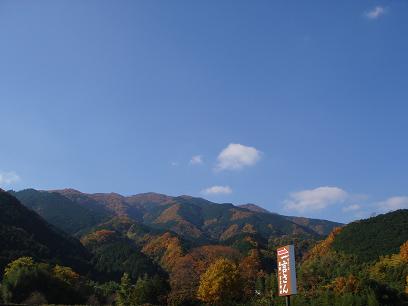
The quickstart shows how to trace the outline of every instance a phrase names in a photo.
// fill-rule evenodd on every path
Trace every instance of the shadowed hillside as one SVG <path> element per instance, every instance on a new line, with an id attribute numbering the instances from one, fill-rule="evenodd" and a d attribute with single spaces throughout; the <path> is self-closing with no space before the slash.
<path id="1" fill-rule="evenodd" d="M 110 213 L 102 204 L 87 197 L 79 197 L 71 199 L 57 192 L 51 192 L 39 191 L 32 189 L 27 189 L 17 192 L 9 191 L 9 193 L 13 195 L 27 207 L 35 211 L 50 223 L 58 227 L 68 233 L 74 235 L 106 220 L 110 217 Z"/>
<path id="2" fill-rule="evenodd" d="M 0 239 L 1 243 L 0 254 L 0 270 L 2 271 L 5 265 L 9 262 L 22 256 L 31 256 L 38 260 L 45 260 L 73 267 L 79 271 L 85 272 L 89 269 L 87 261 L 90 257 L 90 255 L 77 239 L 72 238 L 48 223 L 33 211 L 29 210 L 18 201 L 15 197 L 4 191 L 0 191 Z"/>

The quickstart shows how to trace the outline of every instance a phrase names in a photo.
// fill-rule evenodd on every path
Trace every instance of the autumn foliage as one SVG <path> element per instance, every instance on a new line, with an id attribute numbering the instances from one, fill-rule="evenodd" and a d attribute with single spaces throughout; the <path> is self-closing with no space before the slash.
<path id="1" fill-rule="evenodd" d="M 211 305 L 234 305 L 234 301 L 238 300 L 240 296 L 240 284 L 239 271 L 236 265 L 232 261 L 222 258 L 214 262 L 201 277 L 197 295 L 200 300 Z"/>
<path id="2" fill-rule="evenodd" d="M 331 246 L 334 241 L 335 237 L 342 231 L 342 227 L 335 227 L 325 240 L 322 241 L 314 246 L 306 256 L 306 258 L 319 256 L 326 253 L 331 250 Z"/>
<path id="3" fill-rule="evenodd" d="M 262 271 L 262 266 L 259 251 L 256 249 L 252 249 L 249 253 L 239 264 L 239 269 L 242 281 L 242 284 L 244 295 L 248 297 L 254 294 L 256 282 L 258 278 L 264 275 Z"/>
<path id="4" fill-rule="evenodd" d="M 401 245 L 400 250 L 400 256 L 403 261 L 408 262 L 408 240 L 403 244 Z"/>
<path id="5" fill-rule="evenodd" d="M 152 237 L 145 245 L 142 250 L 146 255 L 150 256 L 160 263 L 167 271 L 171 271 L 176 263 L 184 254 L 182 246 L 179 238 L 168 232 L 158 237 Z"/>
<path id="6" fill-rule="evenodd" d="M 342 276 L 335 278 L 329 287 L 330 288 L 338 295 L 344 294 L 347 293 L 351 293 L 355 294 L 359 292 L 360 288 L 360 284 L 359 281 L 354 275 L 350 274 L 347 278 Z"/>
<path id="7" fill-rule="evenodd" d="M 201 275 L 205 272 L 212 263 L 221 258 L 226 258 L 233 261 L 237 261 L 239 259 L 240 255 L 238 251 L 230 247 L 217 245 L 209 245 L 192 249 L 189 253 L 177 260 L 170 273 L 170 284 L 172 289 L 169 297 L 169 301 L 172 304 L 182 304 L 196 299 L 196 295 Z"/>

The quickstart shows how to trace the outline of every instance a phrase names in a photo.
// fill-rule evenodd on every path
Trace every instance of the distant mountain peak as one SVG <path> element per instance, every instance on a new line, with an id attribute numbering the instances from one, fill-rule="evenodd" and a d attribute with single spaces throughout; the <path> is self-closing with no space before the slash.
<path id="1" fill-rule="evenodd" d="M 48 190 L 48 192 L 56 192 L 62 194 L 82 194 L 82 192 L 78 190 L 71 188 L 65 188 L 63 189 L 58 189 L 52 190 Z"/>
<path id="2" fill-rule="evenodd" d="M 238 205 L 238 207 L 244 208 L 254 212 L 267 213 L 273 213 L 269 211 L 268 210 L 261 207 L 255 204 L 249 203 L 247 204 Z"/>
<path id="3" fill-rule="evenodd" d="M 179 198 L 189 199 L 193 199 L 195 197 L 188 195 L 180 195 Z"/>
<path id="4" fill-rule="evenodd" d="M 151 192 L 145 192 L 132 195 L 133 196 L 158 196 L 169 197 L 166 195 L 161 193 L 153 192 L 149 191 Z"/>
<path id="5" fill-rule="evenodd" d="M 108 193 L 94 193 L 89 195 L 93 196 L 98 197 L 100 196 L 116 198 L 124 198 L 126 197 L 118 193 L 112 192 Z"/>
<path id="6" fill-rule="evenodd" d="M 151 203 L 155 202 L 164 204 L 169 202 L 173 200 L 173 197 L 163 194 L 151 192 L 146 192 L 148 193 L 141 193 L 133 195 L 126 197 L 126 201 L 129 203 L 137 203 L 144 204 Z"/>

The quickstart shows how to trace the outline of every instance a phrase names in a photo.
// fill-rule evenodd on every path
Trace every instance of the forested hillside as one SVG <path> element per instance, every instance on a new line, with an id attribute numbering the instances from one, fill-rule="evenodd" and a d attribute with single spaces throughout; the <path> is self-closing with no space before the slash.
<path id="1" fill-rule="evenodd" d="M 380 256 L 395 254 L 399 252 L 399 246 L 403 244 L 408 238 L 408 210 L 398 210 L 391 213 L 377 216 L 377 217 L 351 223 L 344 228 L 336 237 L 333 243 L 333 249 L 336 251 L 341 251 L 347 254 L 355 255 L 361 262 L 365 262 L 375 260 Z"/>
<path id="2" fill-rule="evenodd" d="M 19 203 L 19 201 L 8 193 L 0 190 L 0 268 L 2 271 L 7 263 L 22 256 L 30 256 L 36 259 L 56 263 L 72 266 L 78 271 L 85 273 L 89 270 L 88 261 L 90 255 L 79 241 L 69 236 L 46 222 L 39 216 Z"/>
<path id="3" fill-rule="evenodd" d="M 243 208 L 228 204 L 215 204 L 202 199 L 187 197 L 171 197 L 151 193 L 128 197 L 112 194 L 100 194 L 88 195 L 72 190 L 52 192 L 30 190 L 13 193 L 31 205 L 34 210 L 51 220 L 60 220 L 62 228 L 80 237 L 80 241 L 55 228 L 34 212 L 25 207 L 9 193 L 0 192 L 1 247 L 0 252 L 2 277 L 1 296 L 5 303 L 43 304 L 47 303 L 107 305 L 237 305 L 245 306 L 265 305 L 284 305 L 284 299 L 277 296 L 276 247 L 294 243 L 296 253 L 299 295 L 292 297 L 293 305 L 407 305 L 408 255 L 407 210 L 398 211 L 334 228 L 329 236 L 322 237 L 318 231 L 335 224 L 327 221 L 282 216 L 260 210 L 254 211 L 253 207 Z M 85 215 L 76 217 L 77 211 Z"/>
<path id="4" fill-rule="evenodd" d="M 28 189 L 18 192 L 9 191 L 13 195 L 27 207 L 35 211 L 50 223 L 58 227 L 68 233 L 74 235 L 100 223 L 109 218 L 110 215 L 106 208 L 95 201 L 89 200 L 85 203 L 80 201 L 74 201 L 56 192 L 49 192 L 39 191 L 32 189 Z"/>
<path id="5" fill-rule="evenodd" d="M 326 220 L 306 218 L 304 217 L 299 217 L 285 216 L 285 218 L 299 225 L 301 225 L 313 230 L 317 233 L 323 235 L 328 235 L 334 227 L 341 226 L 342 224 Z M 254 212 L 274 214 L 277 215 L 276 213 L 269 212 L 269 211 L 257 205 L 253 204 L 246 204 L 242 205 L 239 205 L 239 207 L 247 209 Z"/>
<path id="6" fill-rule="evenodd" d="M 399 210 L 393 212 L 368 219 L 354 222 L 342 228 L 337 228 L 324 240 L 313 247 L 301 263 L 298 270 L 301 293 L 296 299 L 300 305 L 408 305 L 408 229 L 407 225 L 408 217 L 408 210 Z"/>

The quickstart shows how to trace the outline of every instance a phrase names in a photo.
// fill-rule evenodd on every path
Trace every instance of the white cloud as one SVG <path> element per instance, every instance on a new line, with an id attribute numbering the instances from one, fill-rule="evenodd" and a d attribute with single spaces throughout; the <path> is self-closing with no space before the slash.
<path id="1" fill-rule="evenodd" d="M 347 212 L 356 211 L 361 209 L 361 206 L 357 204 L 353 204 L 348 206 L 347 206 L 342 209 L 343 212 Z"/>
<path id="2" fill-rule="evenodd" d="M 408 209 L 408 196 L 396 196 L 394 197 L 389 198 L 386 200 L 378 203 L 378 205 L 379 209 L 383 211 L 389 211 L 401 209 Z"/>
<path id="3" fill-rule="evenodd" d="M 190 164 L 193 165 L 198 165 L 203 163 L 203 160 L 202 155 L 197 155 L 193 156 L 190 160 Z"/>
<path id="4" fill-rule="evenodd" d="M 370 19 L 377 19 L 382 16 L 386 13 L 386 8 L 385 8 L 381 6 L 377 6 L 373 8 L 365 13 L 365 16 Z"/>
<path id="5" fill-rule="evenodd" d="M 180 164 L 179 163 L 174 161 L 170 163 L 172 165 L 170 166 L 176 167 Z"/>
<path id="6" fill-rule="evenodd" d="M 325 186 L 323 187 L 319 187 L 315 189 L 299 191 L 300 192 L 294 192 L 290 194 L 290 198 L 284 202 L 284 208 L 288 210 L 294 210 L 299 212 L 303 212 L 307 210 L 320 210 L 325 208 L 330 205 L 343 202 L 348 198 L 348 193 L 340 188 L 336 187 L 331 187 Z"/>
<path id="7" fill-rule="evenodd" d="M 209 195 L 219 195 L 223 194 L 223 195 L 232 193 L 232 189 L 228 186 L 212 186 L 201 191 L 202 194 Z"/>
<path id="8" fill-rule="evenodd" d="M 0 172 L 0 185 L 11 185 L 20 181 L 20 177 L 13 171 L 9 172 Z"/>
<path id="9" fill-rule="evenodd" d="M 253 147 L 243 145 L 231 143 L 224 149 L 221 152 L 218 156 L 217 161 L 216 170 L 222 171 L 223 170 L 239 170 L 247 166 L 251 166 L 255 164 L 260 160 L 261 156 L 261 152 Z"/>

